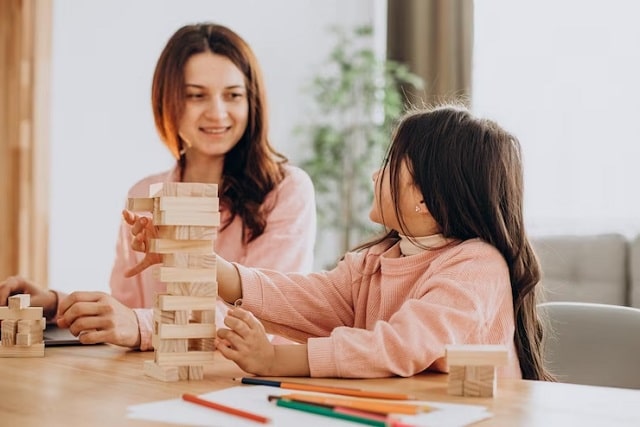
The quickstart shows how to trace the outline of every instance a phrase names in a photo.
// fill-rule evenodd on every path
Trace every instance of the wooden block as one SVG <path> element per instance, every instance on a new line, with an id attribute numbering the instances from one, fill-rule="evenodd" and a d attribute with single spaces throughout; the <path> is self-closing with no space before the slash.
<path id="1" fill-rule="evenodd" d="M 215 308 L 217 298 L 212 296 L 193 296 L 187 295 L 183 296 L 179 295 L 158 295 L 158 309 L 163 310 L 210 310 Z"/>
<path id="2" fill-rule="evenodd" d="M 201 212 L 179 211 L 159 211 L 159 214 L 154 214 L 153 221 L 154 224 L 160 226 L 180 225 L 187 226 L 213 226 L 218 227 L 220 224 L 220 212 Z"/>
<path id="3" fill-rule="evenodd" d="M 17 320 L 17 333 L 42 333 L 46 326 L 46 322 L 44 318 L 34 319 L 30 320 L 22 319 Z"/>
<path id="4" fill-rule="evenodd" d="M 212 240 L 184 240 L 162 239 L 151 239 L 150 242 L 149 252 L 165 254 L 178 253 L 209 254 L 213 253 L 214 249 Z"/>
<path id="5" fill-rule="evenodd" d="M 217 236 L 218 227 L 193 226 L 188 227 L 189 234 L 188 239 L 191 240 L 210 240 L 215 243 Z"/>
<path id="6" fill-rule="evenodd" d="M 190 196 L 213 197 L 218 197 L 218 188 L 217 184 L 193 183 L 185 183 L 167 182 L 161 183 L 151 184 L 149 188 L 149 197 L 172 196 Z"/>
<path id="7" fill-rule="evenodd" d="M 157 270 L 157 279 L 163 282 L 216 282 L 216 269 L 195 268 L 159 267 Z"/>
<path id="8" fill-rule="evenodd" d="M 160 352 L 184 352 L 188 351 L 188 339 L 163 339 L 158 335 L 162 325 L 168 324 L 181 325 L 187 325 L 188 323 L 189 311 L 164 311 L 154 307 L 154 329 L 152 339 L 152 344 L 157 355 Z"/>
<path id="9" fill-rule="evenodd" d="M 505 345 L 448 345 L 446 348 L 446 359 L 449 366 L 457 365 L 468 366 L 488 365 L 499 366 L 508 364 L 508 351 Z"/>
<path id="10" fill-rule="evenodd" d="M 210 310 L 193 310 L 191 314 L 192 322 L 204 324 L 211 324 L 215 328 L 216 321 L 215 316 L 215 308 Z M 210 351 L 216 351 L 215 342 L 215 334 L 214 337 L 208 338 L 195 338 L 189 340 L 189 350 Z"/>
<path id="11" fill-rule="evenodd" d="M 193 268 L 199 268 L 216 269 L 216 254 L 195 254 L 175 253 L 173 254 L 163 254 L 163 266 L 170 267 Z"/>
<path id="12" fill-rule="evenodd" d="M 29 320 L 39 319 L 43 317 L 43 307 L 29 307 L 21 309 L 11 309 L 7 306 L 2 306 L 4 307 L 0 307 L 0 319 L 14 320 L 18 320 L 22 319 Z"/>
<path id="13" fill-rule="evenodd" d="M 215 352 L 201 351 L 187 351 L 189 352 L 171 353 L 156 353 L 156 362 L 160 365 L 166 365 L 185 366 L 209 364 L 214 362 L 214 356 Z"/>
<path id="14" fill-rule="evenodd" d="M 127 198 L 127 210 L 135 212 L 153 212 L 154 208 L 154 198 Z"/>
<path id="15" fill-rule="evenodd" d="M 19 294 L 17 295 L 13 295 L 8 298 L 8 308 L 11 310 L 20 310 L 26 308 L 30 306 L 30 294 Z"/>
<path id="16" fill-rule="evenodd" d="M 16 344 L 17 320 L 12 320 L 8 319 L 2 321 L 0 327 L 1 331 L 0 340 L 2 346 L 8 347 L 12 346 Z"/>
<path id="17" fill-rule="evenodd" d="M 188 379 L 191 380 L 200 380 L 204 379 L 204 371 L 203 366 L 188 366 Z"/>
<path id="18" fill-rule="evenodd" d="M 169 282 L 167 285 L 167 292 L 173 295 L 200 296 L 213 296 L 217 297 L 217 282 L 200 282 L 196 283 L 186 282 Z"/>
<path id="19" fill-rule="evenodd" d="M 144 361 L 143 370 L 146 375 L 159 380 L 168 382 L 179 381 L 178 367 L 174 366 L 163 366 L 157 365 L 154 361 L 150 360 Z"/>
<path id="20" fill-rule="evenodd" d="M 158 209 L 161 211 L 181 211 L 204 212 L 219 212 L 219 199 L 216 197 L 187 197 L 165 196 L 161 196 L 159 199 L 159 204 Z"/>
<path id="21" fill-rule="evenodd" d="M 463 394 L 464 388 L 463 388 L 465 376 L 465 366 L 450 366 L 449 368 L 448 389 L 448 393 L 451 395 L 462 396 Z"/>
<path id="22" fill-rule="evenodd" d="M 18 346 L 16 345 L 9 347 L 0 346 L 0 357 L 44 357 L 44 343 L 38 343 L 30 346 Z"/>
<path id="23" fill-rule="evenodd" d="M 180 380 L 188 380 L 189 378 L 189 367 L 187 366 L 178 366 Z"/>
<path id="24" fill-rule="evenodd" d="M 21 346 L 30 346 L 32 343 L 31 338 L 31 334 L 27 333 L 17 333 L 16 336 L 16 345 Z"/>
<path id="25" fill-rule="evenodd" d="M 216 329 L 214 324 L 207 324 L 194 323 L 186 325 L 180 325 L 158 324 L 158 336 L 162 339 L 178 339 L 201 338 L 211 338 L 215 337 Z"/>

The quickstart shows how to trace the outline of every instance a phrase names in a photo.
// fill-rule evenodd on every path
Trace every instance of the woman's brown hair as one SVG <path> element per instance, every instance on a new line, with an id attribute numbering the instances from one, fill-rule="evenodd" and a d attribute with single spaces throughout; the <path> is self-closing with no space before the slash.
<path id="1" fill-rule="evenodd" d="M 396 216 L 401 219 L 396 198 L 400 191 L 399 180 L 401 165 L 406 162 L 416 186 L 420 189 L 426 207 L 441 228 L 444 237 L 460 240 L 479 238 L 496 247 L 504 257 L 509 268 L 515 318 L 515 343 L 523 379 L 554 380 L 544 366 L 542 346 L 543 328 L 536 309 L 536 286 L 540 280 L 541 271 L 539 263 L 525 232 L 523 213 L 523 172 L 519 140 L 492 121 L 475 117 L 465 108 L 454 105 L 443 105 L 435 108 L 408 113 L 402 120 L 394 134 L 385 165 L 389 170 L 391 193 L 396 210 Z M 360 248 L 368 247 L 381 241 L 398 239 L 398 231 L 392 230 L 385 236 Z"/>
<path id="2" fill-rule="evenodd" d="M 178 133 L 178 124 L 184 109 L 186 95 L 184 69 L 190 57 L 198 53 L 209 52 L 229 58 L 245 77 L 249 109 L 247 128 L 240 140 L 225 156 L 223 175 L 223 187 L 220 192 L 221 201 L 229 206 L 231 214 L 230 223 L 237 214 L 242 218 L 244 229 L 244 239 L 247 243 L 261 235 L 265 229 L 267 212 L 261 208 L 267 194 L 279 184 L 284 177 L 283 165 L 288 160 L 272 147 L 268 139 L 268 119 L 266 93 L 262 74 L 257 59 L 248 44 L 237 34 L 225 26 L 209 23 L 182 26 L 168 41 L 158 60 L 153 78 L 151 99 L 156 129 L 164 143 L 178 160 L 182 180 L 186 163 L 183 153 L 183 142 Z"/>

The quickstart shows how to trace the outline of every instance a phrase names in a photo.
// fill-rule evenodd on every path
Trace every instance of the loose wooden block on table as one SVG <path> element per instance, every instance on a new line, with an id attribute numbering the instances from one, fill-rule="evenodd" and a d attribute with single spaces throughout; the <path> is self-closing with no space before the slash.
<path id="1" fill-rule="evenodd" d="M 448 345 L 446 349 L 446 358 L 449 368 L 448 393 L 452 395 L 480 397 L 492 397 L 496 390 L 496 367 L 506 365 L 508 361 L 508 352 L 506 347 L 502 345 Z"/>
<path id="2" fill-rule="evenodd" d="M 42 307 L 30 307 L 30 295 L 26 294 L 12 295 L 8 299 L 8 306 L 0 307 L 0 357 L 44 357 L 43 330 L 45 326 L 45 321 Z"/>

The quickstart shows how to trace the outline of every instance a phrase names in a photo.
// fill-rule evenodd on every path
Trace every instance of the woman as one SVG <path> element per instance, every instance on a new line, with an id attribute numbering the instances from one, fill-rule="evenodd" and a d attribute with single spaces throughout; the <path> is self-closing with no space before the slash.
<path id="1" fill-rule="evenodd" d="M 126 197 L 147 197 L 150 184 L 161 182 L 194 182 L 217 183 L 219 187 L 221 222 L 216 241 L 216 252 L 224 257 L 247 265 L 285 271 L 308 271 L 312 267 L 316 225 L 314 192 L 310 177 L 300 169 L 287 164 L 286 158 L 275 150 L 268 141 L 267 102 L 262 74 L 255 56 L 246 42 L 229 28 L 211 23 L 183 26 L 168 41 L 157 63 L 152 83 L 152 105 L 156 127 L 161 139 L 178 161 L 172 170 L 144 178 L 131 187 Z M 20 279 L 11 279 L 0 288 L 6 295 L 24 290 L 41 295 L 46 312 L 58 314 L 58 325 L 67 327 L 85 343 L 105 342 L 146 350 L 151 350 L 152 307 L 154 294 L 165 291 L 166 286 L 154 279 L 149 270 L 131 279 L 123 275 L 143 258 L 131 249 L 129 227 L 123 222 L 120 231 L 110 283 L 111 295 L 99 292 L 75 292 L 67 296 L 60 294 L 58 304 L 55 292 L 46 293 Z M 217 311 L 221 320 L 226 310 L 221 303 Z"/>

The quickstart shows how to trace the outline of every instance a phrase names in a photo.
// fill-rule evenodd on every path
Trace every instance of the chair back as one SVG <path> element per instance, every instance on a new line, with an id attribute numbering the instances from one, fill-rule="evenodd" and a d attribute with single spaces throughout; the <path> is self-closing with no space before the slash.
<path id="1" fill-rule="evenodd" d="M 548 302 L 537 305 L 539 312 L 548 325 L 545 331 L 545 358 L 548 368 L 560 382 L 640 389 L 640 309 L 631 307 L 603 304 L 575 302 Z"/>

